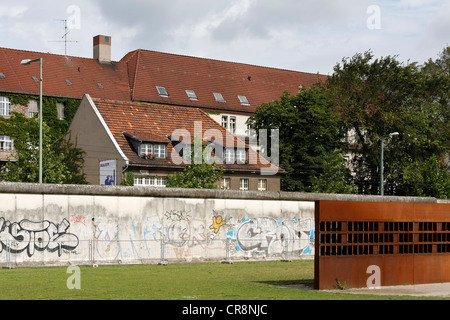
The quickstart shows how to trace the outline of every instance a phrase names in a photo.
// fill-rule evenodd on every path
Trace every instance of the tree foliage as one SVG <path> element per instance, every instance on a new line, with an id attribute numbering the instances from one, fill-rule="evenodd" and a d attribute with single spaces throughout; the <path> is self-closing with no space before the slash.
<path id="1" fill-rule="evenodd" d="M 280 100 L 264 104 L 258 107 L 255 114 L 247 121 L 258 133 L 260 129 L 268 130 L 273 129 L 279 129 L 279 149 L 280 167 L 288 171 L 281 179 L 281 189 L 287 191 L 310 191 L 313 187 L 316 192 L 325 191 L 317 188 L 314 184 L 319 176 L 324 173 L 327 160 L 341 145 L 340 141 L 343 137 L 342 122 L 334 108 L 329 102 L 322 89 L 315 87 L 308 89 L 301 89 L 297 96 L 293 96 L 285 91 Z M 338 164 L 338 172 L 345 173 L 345 167 Z"/>
<path id="2" fill-rule="evenodd" d="M 208 149 L 207 145 L 201 141 L 199 137 L 194 137 L 194 148 L 189 149 L 190 157 L 189 155 L 190 163 L 184 165 L 184 168 L 182 172 L 167 176 L 167 187 L 178 188 L 214 189 L 218 187 L 216 183 L 222 179 L 223 173 L 223 167 L 217 166 L 214 162 L 210 163 L 207 159 Z"/>
<path id="3" fill-rule="evenodd" d="M 357 188 L 353 185 L 350 170 L 346 166 L 346 161 L 340 149 L 335 149 L 334 152 L 326 154 L 324 158 L 323 168 L 323 172 L 321 175 L 313 177 L 312 186 L 310 190 L 311 192 L 332 193 L 351 194 L 357 192 Z"/>
<path id="4" fill-rule="evenodd" d="M 379 194 L 380 160 L 380 139 L 387 136 L 392 132 L 400 132 L 399 136 L 394 139 L 387 140 L 384 151 L 385 185 L 385 194 L 408 195 L 418 195 L 417 189 L 404 187 L 412 182 L 406 173 L 410 172 L 411 164 L 421 167 L 433 159 L 442 159 L 449 150 L 449 116 L 448 95 L 449 91 L 448 64 L 439 61 L 435 63 L 430 60 L 424 68 L 415 63 L 402 64 L 393 56 L 375 59 L 372 53 L 369 51 L 363 54 L 357 54 L 350 59 L 344 59 L 335 66 L 333 75 L 327 82 L 326 87 L 331 100 L 337 108 L 349 131 L 354 133 L 352 144 L 355 148 L 351 151 L 356 154 L 352 166 L 355 171 L 355 182 L 360 193 Z M 447 168 L 441 160 L 435 169 L 439 171 Z M 442 193 L 428 193 L 429 196 L 442 196 Z M 428 183 L 441 184 L 440 179 Z"/>
<path id="5" fill-rule="evenodd" d="M 0 132 L 12 137 L 14 142 L 14 150 L 9 162 L 2 166 L 0 173 L 0 180 L 15 182 L 26 182 L 35 183 L 39 181 L 39 124 L 38 120 L 25 118 L 21 113 L 13 113 L 10 118 L 0 118 Z M 81 172 L 84 162 L 84 152 L 70 141 L 60 137 L 55 138 L 52 134 L 50 129 L 44 121 L 43 126 L 43 142 L 42 146 L 43 162 L 43 183 L 70 184 L 86 184 L 85 174 Z"/>
<path id="6" fill-rule="evenodd" d="M 450 152 L 450 47 L 446 47 L 435 61 L 431 59 L 424 64 L 399 62 L 396 56 L 389 56 L 376 59 L 371 51 L 356 54 L 351 58 L 345 58 L 335 66 L 333 75 L 324 82 L 302 91 L 294 97 L 285 92 L 280 101 L 261 105 L 248 122 L 256 129 L 280 129 L 280 166 L 289 173 L 282 178 L 282 190 L 290 191 L 337 192 L 356 192 L 366 194 L 380 194 L 380 167 L 381 139 L 384 139 L 384 194 L 389 195 L 430 196 L 450 199 L 448 159 Z M 343 165 L 342 154 L 351 155 L 348 167 L 352 169 L 352 177 Z M 398 136 L 388 138 L 391 132 L 399 132 Z M 347 132 L 346 143 L 342 139 L 343 132 Z"/>

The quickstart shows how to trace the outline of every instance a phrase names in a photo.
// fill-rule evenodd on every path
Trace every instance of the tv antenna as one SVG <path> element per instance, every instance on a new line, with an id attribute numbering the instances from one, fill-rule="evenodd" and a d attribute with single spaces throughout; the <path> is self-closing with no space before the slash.
<path id="1" fill-rule="evenodd" d="M 57 19 L 54 20 L 65 22 L 64 23 L 64 35 L 60 38 L 64 38 L 64 40 L 48 41 L 51 42 L 64 42 L 65 44 L 65 55 L 67 55 L 67 43 L 69 42 L 73 42 L 77 43 L 80 41 L 71 41 L 67 40 L 67 36 L 70 31 L 67 26 L 67 20 Z"/>

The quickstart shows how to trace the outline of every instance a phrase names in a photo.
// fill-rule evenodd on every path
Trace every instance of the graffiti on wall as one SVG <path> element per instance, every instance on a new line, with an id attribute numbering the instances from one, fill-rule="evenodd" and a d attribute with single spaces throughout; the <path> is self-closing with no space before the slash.
<path id="1" fill-rule="evenodd" d="M 46 220 L 35 222 L 25 219 L 18 222 L 11 222 L 2 217 L 0 219 L 0 241 L 1 245 L 0 252 L 6 250 L 12 253 L 20 253 L 26 250 L 28 257 L 34 256 L 35 250 L 42 251 L 46 250 L 49 252 L 58 252 L 58 256 L 61 256 L 63 250 L 73 251 L 78 245 L 79 241 L 77 236 L 66 231 L 70 228 L 70 223 L 67 219 L 63 219 L 58 225 L 50 221 Z"/>
<path id="2" fill-rule="evenodd" d="M 287 252 L 298 256 L 312 254 L 314 249 L 314 223 L 312 219 L 300 220 L 296 218 L 288 219 L 278 219 L 269 217 L 245 218 L 236 226 L 230 223 L 232 218 L 225 215 L 223 211 L 213 211 L 210 217 L 205 219 L 197 218 L 191 212 L 184 210 L 169 210 L 161 214 L 157 214 L 143 218 L 142 226 L 136 227 L 140 223 L 131 219 L 131 226 L 119 225 L 126 232 L 119 234 L 118 220 L 102 220 L 97 223 L 95 236 L 97 240 L 96 249 L 99 258 L 120 259 L 132 258 L 137 259 L 159 258 L 163 250 L 166 257 L 172 254 L 178 259 L 188 258 L 194 255 L 206 257 L 206 252 L 215 250 L 225 252 L 227 238 L 233 240 L 235 255 L 250 253 L 262 254 L 267 256 L 282 255 Z M 163 244 L 164 249 L 160 249 Z"/>
<path id="3" fill-rule="evenodd" d="M 311 250 L 314 246 L 314 229 L 312 219 L 299 220 L 295 218 L 290 220 L 276 219 L 268 217 L 260 218 L 245 218 L 236 231 L 234 231 L 232 236 L 236 241 L 236 251 L 252 251 L 269 255 L 281 254 L 287 250 L 290 252 L 296 252 L 299 254 L 311 254 Z"/>
<path id="4" fill-rule="evenodd" d="M 212 238 L 213 236 L 218 234 L 222 226 L 226 225 L 230 218 L 226 217 L 223 217 L 223 211 L 217 212 L 214 209 L 213 211 L 212 223 L 209 227 L 212 231 Z"/>
<path id="5" fill-rule="evenodd" d="M 174 215 L 173 211 L 165 213 L 165 217 L 171 216 L 171 221 L 166 231 L 167 233 L 167 243 L 178 246 L 185 246 L 192 247 L 198 245 L 205 247 L 211 243 L 218 234 L 221 228 L 226 224 L 229 219 L 223 217 L 223 212 L 217 212 L 213 210 L 212 221 L 204 220 L 191 217 L 188 212 L 176 211 Z"/>

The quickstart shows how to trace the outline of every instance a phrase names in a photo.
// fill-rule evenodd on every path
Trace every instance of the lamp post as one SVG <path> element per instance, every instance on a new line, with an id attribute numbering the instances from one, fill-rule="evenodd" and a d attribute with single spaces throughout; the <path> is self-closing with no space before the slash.
<path id="1" fill-rule="evenodd" d="M 43 139 L 42 122 L 43 117 L 42 106 L 42 84 L 43 80 L 42 73 L 42 69 L 43 59 L 41 58 L 30 60 L 32 59 L 26 59 L 21 61 L 21 65 L 27 65 L 33 62 L 35 62 L 39 61 L 40 63 L 40 75 L 39 104 L 39 183 L 42 183 L 42 146 Z"/>
<path id="2" fill-rule="evenodd" d="M 380 195 L 383 196 L 384 194 L 384 158 L 384 136 L 381 136 L 380 143 Z M 389 138 L 400 134 L 398 132 L 394 132 L 389 134 Z"/>

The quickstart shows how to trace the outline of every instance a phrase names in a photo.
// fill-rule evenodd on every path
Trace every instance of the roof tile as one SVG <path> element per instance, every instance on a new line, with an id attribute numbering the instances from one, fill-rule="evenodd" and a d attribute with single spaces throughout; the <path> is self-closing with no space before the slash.
<path id="1" fill-rule="evenodd" d="M 191 141 L 195 135 L 200 135 L 204 140 L 207 136 L 227 146 L 233 146 L 248 147 L 245 143 L 221 126 L 204 112 L 197 108 L 193 108 L 176 106 L 106 100 L 102 99 L 92 99 L 114 137 L 132 165 L 153 166 L 175 166 L 182 167 L 181 159 L 170 142 L 171 137 L 175 139 L 179 138 L 182 130 Z M 167 141 L 169 158 L 151 160 L 140 158 L 127 139 L 130 135 L 144 141 Z M 238 170 L 250 170 L 254 171 L 269 166 L 254 150 L 249 148 L 249 164 L 223 164 L 224 168 Z M 278 168 L 280 172 L 285 170 Z"/>

